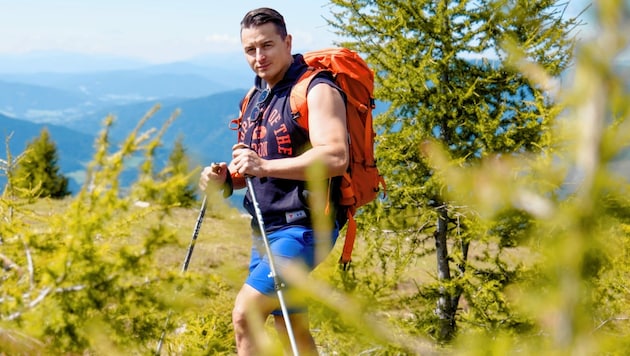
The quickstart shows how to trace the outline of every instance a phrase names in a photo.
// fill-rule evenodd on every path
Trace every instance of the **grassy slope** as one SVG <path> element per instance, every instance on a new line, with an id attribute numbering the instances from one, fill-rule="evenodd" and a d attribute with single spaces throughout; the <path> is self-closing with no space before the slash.
<path id="1" fill-rule="evenodd" d="M 167 349 L 175 353 L 185 352 L 191 343 L 221 343 L 223 348 L 234 346 L 231 332 L 230 317 L 233 300 L 246 277 L 250 246 L 250 234 L 249 217 L 221 202 L 211 200 L 199 232 L 188 269 L 182 279 L 192 280 L 193 285 L 185 284 L 189 289 L 186 294 L 190 293 L 189 305 L 177 313 L 174 323 L 178 325 L 187 325 L 188 331 L 183 335 L 169 335 L 165 345 Z M 349 310 L 358 308 L 364 312 L 363 299 L 373 297 L 368 296 L 350 296 L 350 303 L 358 302 L 354 305 L 342 304 L 338 311 L 321 305 L 315 305 L 311 313 L 315 338 L 323 352 L 336 352 L 346 350 L 354 343 L 363 351 L 371 341 L 369 332 L 361 336 L 352 325 L 358 321 L 352 317 L 363 318 L 371 315 L 353 315 L 348 321 Z M 177 272 L 181 270 L 199 213 L 199 208 L 173 208 L 165 223 L 176 231 L 178 243 L 164 248 L 156 255 L 155 267 Z M 328 297 L 343 287 L 339 284 L 340 274 L 337 264 L 343 245 L 343 231 L 333 252 L 328 256 L 312 275 L 315 283 L 333 283 L 333 288 L 323 296 Z M 430 277 L 428 271 L 432 265 L 431 257 L 418 262 L 404 273 L 404 277 L 392 292 L 393 301 L 416 291 L 415 285 Z M 61 201 L 44 199 L 37 202 L 32 208 L 45 221 L 45 217 L 63 211 L 70 202 L 69 198 Z M 366 243 L 358 236 L 353 256 L 357 262 L 356 272 L 359 276 L 367 273 L 360 261 L 365 258 Z M 157 222 L 150 214 L 145 221 L 139 222 L 134 230 L 138 235 Z M 398 311 L 391 310 L 396 319 L 407 312 L 402 304 Z M 206 285 L 205 289 L 195 286 L 198 281 Z M 206 344 L 202 349 L 214 347 Z"/>
<path id="2" fill-rule="evenodd" d="M 373 258 L 371 266 L 361 263 L 369 259 L 366 238 L 358 235 L 354 255 L 356 269 L 350 272 L 368 283 L 360 288 L 362 295 L 347 295 L 336 292 L 343 290 L 344 284 L 336 263 L 343 245 L 343 238 L 339 239 L 335 249 L 311 276 L 310 287 L 320 290 L 310 295 L 317 297 L 321 293 L 321 300 L 313 304 L 311 315 L 314 336 L 323 354 L 407 354 L 382 338 L 396 340 L 395 345 L 405 344 L 414 350 L 433 353 L 441 348 L 424 337 L 424 333 L 414 321 L 419 308 L 429 308 L 433 306 L 420 305 L 408 298 L 416 293 L 419 285 L 432 281 L 435 274 L 435 258 L 432 252 L 423 257 L 410 260 L 396 277 L 381 271 L 381 262 Z M 183 292 L 191 298 L 174 314 L 173 322 L 178 329 L 184 328 L 183 332 L 171 330 L 167 335 L 165 350 L 170 354 L 196 354 L 210 351 L 214 354 L 234 354 L 234 345 L 230 317 L 233 300 L 246 275 L 250 244 L 249 218 L 220 202 L 211 201 L 201 227 L 189 267 L 184 279 L 192 280 L 192 284 L 185 283 Z M 173 208 L 165 223 L 176 230 L 178 243 L 164 248 L 156 257 L 156 268 L 179 272 L 181 269 L 199 212 L 198 208 Z M 67 207 L 69 201 L 39 200 L 33 208 L 44 222 L 48 216 L 58 213 Z M 157 222 L 150 216 L 137 226 L 138 235 Z M 524 262 L 521 256 L 530 254 L 521 249 L 513 249 L 513 263 Z M 484 248 L 473 246 L 470 258 Z M 332 308 L 325 305 L 331 300 L 337 305 Z M 369 288 L 373 288 L 379 296 L 370 295 Z M 387 240 L 387 235 L 373 238 Z M 460 306 L 465 309 L 466 301 L 462 300 Z M 424 245 L 432 245 L 431 240 L 427 240 Z M 392 248 L 386 244 L 382 248 Z M 199 282 L 206 287 L 198 287 Z"/>

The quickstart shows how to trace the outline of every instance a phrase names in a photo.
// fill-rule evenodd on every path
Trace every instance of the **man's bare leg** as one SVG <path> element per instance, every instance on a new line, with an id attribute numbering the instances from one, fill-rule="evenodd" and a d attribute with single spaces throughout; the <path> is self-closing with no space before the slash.
<path id="1" fill-rule="evenodd" d="M 263 353 L 258 348 L 266 320 L 266 319 L 271 312 L 279 307 L 278 301 L 259 292 L 251 286 L 245 284 L 238 293 L 232 314 L 232 318 L 236 342 L 236 346 L 238 355 L 259 355 Z"/>
<path id="2" fill-rule="evenodd" d="M 315 355 L 319 355 L 313 338 L 310 332 L 310 327 L 308 318 L 308 314 L 305 312 L 303 313 L 290 314 L 290 319 L 293 332 L 299 353 L 306 356 Z M 292 351 L 285 323 L 283 316 L 278 315 L 274 315 L 274 323 L 275 327 L 284 347 L 286 355 L 292 355 Z"/>

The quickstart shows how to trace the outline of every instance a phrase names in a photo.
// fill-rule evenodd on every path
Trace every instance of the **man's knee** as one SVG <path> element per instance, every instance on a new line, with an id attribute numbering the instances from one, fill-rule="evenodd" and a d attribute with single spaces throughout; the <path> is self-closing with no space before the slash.
<path id="1" fill-rule="evenodd" d="M 247 314 L 245 310 L 239 305 L 235 305 L 232 311 L 232 323 L 234 327 L 234 331 L 237 333 L 240 333 L 247 329 Z"/>
<path id="2" fill-rule="evenodd" d="M 263 324 L 268 314 L 272 311 L 275 306 L 275 300 L 264 295 L 248 285 L 244 285 L 240 292 L 238 294 L 232 312 L 232 322 L 236 330 L 239 331 L 246 330 L 251 324 Z"/>

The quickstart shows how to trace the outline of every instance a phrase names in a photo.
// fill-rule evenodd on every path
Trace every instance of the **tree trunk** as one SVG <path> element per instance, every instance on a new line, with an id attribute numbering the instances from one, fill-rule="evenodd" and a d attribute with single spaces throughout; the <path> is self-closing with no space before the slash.
<path id="1" fill-rule="evenodd" d="M 458 266 L 459 273 L 459 277 L 463 278 L 464 274 L 465 274 L 466 268 L 467 259 L 470 243 L 469 241 L 461 241 L 462 262 Z M 455 317 L 459 303 L 460 298 L 462 294 L 462 287 L 458 284 L 452 300 L 451 304 L 454 310 L 453 313 L 453 317 Z"/>
<path id="2" fill-rule="evenodd" d="M 442 205 L 438 210 L 438 215 L 437 228 L 434 235 L 436 244 L 437 268 L 438 281 L 442 282 L 446 282 L 451 280 L 447 242 L 448 214 L 446 205 Z M 439 319 L 438 338 L 441 341 L 446 341 L 450 339 L 454 336 L 455 326 L 455 315 L 456 307 L 453 303 L 457 298 L 451 294 L 451 292 L 444 287 L 440 287 L 440 294 L 435 311 Z"/>

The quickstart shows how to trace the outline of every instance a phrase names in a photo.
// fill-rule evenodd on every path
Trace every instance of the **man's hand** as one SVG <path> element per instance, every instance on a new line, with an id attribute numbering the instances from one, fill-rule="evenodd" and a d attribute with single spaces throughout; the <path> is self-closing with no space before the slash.
<path id="1" fill-rule="evenodd" d="M 221 187 L 226 181 L 227 175 L 228 170 L 226 162 L 221 162 L 219 163 L 213 163 L 209 166 L 204 167 L 201 173 L 199 183 L 199 188 L 205 192 L 209 188 L 217 189 Z"/>
<path id="2" fill-rule="evenodd" d="M 264 166 L 266 161 L 259 157 L 257 153 L 245 144 L 240 143 L 233 146 L 231 168 L 229 169 L 234 169 L 234 172 L 241 176 L 249 176 L 264 177 L 266 176 Z"/>

